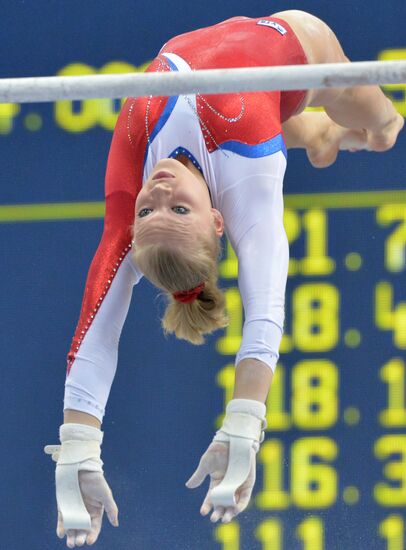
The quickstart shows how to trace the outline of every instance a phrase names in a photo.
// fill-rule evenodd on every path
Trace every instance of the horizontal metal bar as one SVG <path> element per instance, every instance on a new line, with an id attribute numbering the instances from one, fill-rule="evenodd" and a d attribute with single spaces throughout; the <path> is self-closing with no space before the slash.
<path id="1" fill-rule="evenodd" d="M 91 98 L 119 98 L 126 97 L 183 95 L 196 93 L 213 94 L 249 91 L 294 90 L 379 84 L 406 83 L 406 61 L 370 61 L 364 62 L 310 65 L 203 70 L 187 72 L 181 72 L 76 76 L 61 76 L 0 79 L 0 103 L 17 103 L 50 102 L 64 100 L 79 100 Z"/>

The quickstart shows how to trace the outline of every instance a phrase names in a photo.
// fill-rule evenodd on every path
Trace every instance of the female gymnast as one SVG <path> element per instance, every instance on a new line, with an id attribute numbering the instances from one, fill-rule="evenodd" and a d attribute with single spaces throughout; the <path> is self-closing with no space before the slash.
<path id="1" fill-rule="evenodd" d="M 201 508 L 202 516 L 213 510 L 210 520 L 228 522 L 247 507 L 254 484 L 256 455 L 265 429 L 265 403 L 277 361 L 284 320 L 284 297 L 288 263 L 288 244 L 283 225 L 283 180 L 286 164 L 286 148 L 304 148 L 313 166 L 324 167 L 333 163 L 340 149 L 385 151 L 393 146 L 404 121 L 377 85 L 355 88 L 281 92 L 266 92 L 128 99 L 121 112 L 112 141 L 106 175 L 106 214 L 102 238 L 89 271 L 80 317 L 68 358 L 63 425 L 59 428 L 61 445 L 45 447 L 57 462 L 56 479 L 58 510 L 57 535 L 66 538 L 68 547 L 94 543 L 99 535 L 104 509 L 112 525 L 118 525 L 118 509 L 103 474 L 100 450 L 102 440 L 101 423 L 116 368 L 119 337 L 130 303 L 132 288 L 144 275 L 168 296 L 169 303 L 162 322 L 164 331 L 200 345 L 204 335 L 226 325 L 223 294 L 217 287 L 216 263 L 224 230 L 239 259 L 238 282 L 245 313 L 242 343 L 236 357 L 235 388 L 224 421 L 186 486 L 196 488 L 209 474 L 211 483 Z M 175 37 L 165 44 L 148 70 L 159 72 L 219 68 L 349 62 L 332 30 L 322 20 L 302 11 L 286 11 L 259 18 L 235 17 L 215 25 Z M 325 112 L 301 112 L 308 106 L 324 106 Z"/>

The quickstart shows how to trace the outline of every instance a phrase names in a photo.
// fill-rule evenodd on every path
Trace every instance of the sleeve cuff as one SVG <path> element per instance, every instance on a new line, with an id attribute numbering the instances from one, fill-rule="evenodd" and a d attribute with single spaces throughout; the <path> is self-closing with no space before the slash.
<path id="1" fill-rule="evenodd" d="M 102 423 L 105 411 L 105 410 L 96 403 L 88 399 L 71 395 L 66 392 L 64 402 L 64 410 L 74 410 L 86 413 L 95 417 Z"/>

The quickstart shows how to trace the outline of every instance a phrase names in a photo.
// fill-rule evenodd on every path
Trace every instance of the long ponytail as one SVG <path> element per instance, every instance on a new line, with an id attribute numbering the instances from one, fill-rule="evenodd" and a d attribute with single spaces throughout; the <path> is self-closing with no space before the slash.
<path id="1" fill-rule="evenodd" d="M 167 247 L 160 243 L 150 244 L 140 247 L 134 246 L 134 261 L 148 279 L 156 286 L 166 292 L 169 301 L 162 320 L 162 326 L 165 333 L 174 333 L 177 338 L 186 340 L 194 344 L 202 344 L 204 340 L 204 335 L 226 326 L 228 321 L 225 311 L 225 300 L 222 292 L 217 285 L 217 261 L 220 254 L 220 240 L 215 234 L 209 237 L 200 238 L 199 242 L 190 250 L 176 246 Z M 182 303 L 174 299 L 173 294 L 177 292 L 191 289 L 196 287 L 204 281 L 204 288 L 192 303 Z"/>

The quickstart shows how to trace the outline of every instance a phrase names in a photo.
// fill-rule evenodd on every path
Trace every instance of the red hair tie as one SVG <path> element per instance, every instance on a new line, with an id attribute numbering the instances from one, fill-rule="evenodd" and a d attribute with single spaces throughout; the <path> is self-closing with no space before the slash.
<path id="1" fill-rule="evenodd" d="M 199 295 L 203 290 L 205 286 L 204 282 L 194 288 L 184 291 L 179 291 L 172 294 L 172 295 L 175 300 L 185 304 L 187 304 L 191 303 L 195 300 L 196 300 Z"/>

